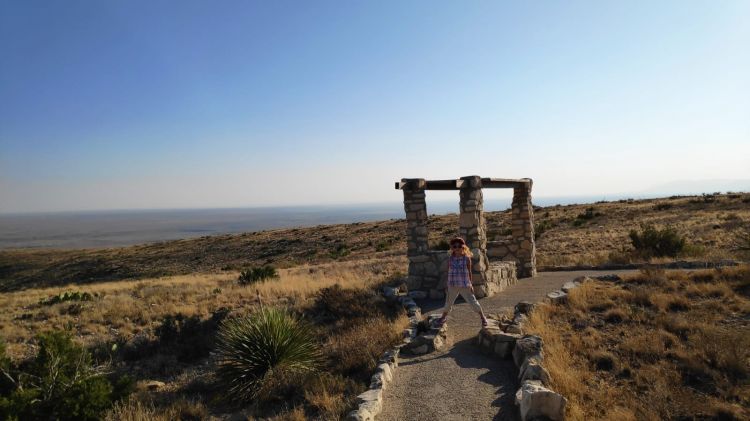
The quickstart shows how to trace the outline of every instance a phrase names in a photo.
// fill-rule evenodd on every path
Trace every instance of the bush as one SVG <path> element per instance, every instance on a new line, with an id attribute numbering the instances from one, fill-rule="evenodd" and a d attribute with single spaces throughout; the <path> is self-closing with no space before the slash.
<path id="1" fill-rule="evenodd" d="M 393 240 L 389 240 L 387 241 L 382 241 L 378 243 L 375 247 L 375 250 L 378 252 L 386 251 L 387 250 L 391 247 L 392 241 Z"/>
<path id="2" fill-rule="evenodd" d="M 669 227 L 660 230 L 650 225 L 642 227 L 641 233 L 635 230 L 631 230 L 629 234 L 632 244 L 636 252 L 645 258 L 656 257 L 674 257 L 683 251 L 686 245 L 686 240 L 679 235 L 673 228 Z"/>
<path id="3" fill-rule="evenodd" d="M 56 295 L 51 296 L 45 299 L 41 299 L 39 303 L 42 305 L 52 305 L 68 301 L 89 301 L 93 300 L 93 296 L 90 293 L 77 291 L 73 292 L 66 291 L 66 292 Z"/>
<path id="4" fill-rule="evenodd" d="M 215 345 L 215 337 L 220 324 L 229 312 L 228 308 L 222 307 L 212 313 L 211 317 L 204 321 L 199 315 L 186 316 L 180 313 L 164 316 L 160 323 L 154 330 L 154 338 L 147 335 L 137 335 L 115 351 L 126 361 L 135 361 L 160 355 L 167 355 L 181 362 L 191 362 L 207 357 Z"/>
<path id="5" fill-rule="evenodd" d="M 547 231 L 552 228 L 552 223 L 548 220 L 543 220 L 536 224 L 535 223 L 534 234 L 534 239 L 538 241 L 539 237 Z"/>
<path id="6" fill-rule="evenodd" d="M 218 377 L 220 386 L 225 390 L 230 399 L 237 400 L 255 399 L 263 386 L 278 381 L 278 377 L 313 370 L 317 367 L 322 357 L 312 331 L 309 327 L 283 310 L 271 308 L 262 308 L 259 312 L 243 317 L 226 320 L 222 325 L 217 336 Z"/>
<path id="7" fill-rule="evenodd" d="M 401 311 L 400 306 L 391 305 L 376 291 L 368 289 L 361 289 L 343 288 L 339 284 L 320 290 L 312 307 L 305 311 L 316 324 L 329 325 L 334 324 L 336 329 L 346 329 L 357 324 L 364 319 L 371 319 L 384 316 L 393 321 Z"/>
<path id="8" fill-rule="evenodd" d="M 582 225 L 596 217 L 602 216 L 603 214 L 599 212 L 595 211 L 595 207 L 587 207 L 584 213 L 577 215 L 575 220 L 573 221 L 573 225 L 577 227 Z"/>
<path id="9" fill-rule="evenodd" d="M 262 281 L 269 279 L 278 278 L 278 274 L 275 268 L 270 266 L 265 266 L 261 267 L 251 268 L 250 269 L 242 271 L 238 279 L 239 283 L 242 285 L 247 285 Z"/>
<path id="10" fill-rule="evenodd" d="M 1 359 L 5 376 L 0 399 L 0 418 L 7 419 L 98 420 L 105 409 L 111 406 L 114 397 L 122 395 L 121 391 L 116 390 L 101 371 L 93 367 L 90 354 L 81 346 L 75 343 L 67 333 L 58 331 L 38 335 L 39 349 L 36 357 L 15 368 L 3 355 Z M 118 387 L 129 387 L 128 382 L 118 382 Z"/>
<path id="11" fill-rule="evenodd" d="M 191 362 L 208 356 L 214 345 L 216 332 L 221 322 L 229 312 L 226 308 L 222 308 L 212 314 L 212 317 L 204 321 L 197 315 L 187 317 L 181 314 L 165 316 L 160 325 L 154 330 L 158 340 L 159 352 L 167 354 L 175 355 L 178 361 L 185 362 Z"/>
<path id="12" fill-rule="evenodd" d="M 329 252 L 329 256 L 333 259 L 338 259 L 342 257 L 344 257 L 350 254 L 351 250 L 345 245 L 347 244 L 339 244 Z"/>

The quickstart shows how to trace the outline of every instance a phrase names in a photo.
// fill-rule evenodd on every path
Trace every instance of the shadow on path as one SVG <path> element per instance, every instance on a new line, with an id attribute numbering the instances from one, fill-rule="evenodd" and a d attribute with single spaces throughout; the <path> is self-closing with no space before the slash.
<path id="1" fill-rule="evenodd" d="M 514 395 L 519 386 L 516 380 L 516 368 L 511 360 L 499 360 L 481 353 L 471 339 L 464 339 L 452 345 L 447 352 L 416 357 L 404 357 L 399 364 L 399 376 L 422 372 L 421 376 L 433 376 L 436 383 L 448 385 L 444 388 L 432 388 L 433 396 L 428 398 L 429 406 L 416 413 L 407 410 L 396 418 L 379 416 L 378 419 L 410 419 L 415 420 L 442 419 L 489 419 L 501 421 L 516 421 L 520 419 L 514 404 Z M 400 394 L 402 399 L 412 394 L 421 394 L 425 392 L 417 387 L 404 391 L 407 396 Z M 482 396 L 483 407 L 468 408 L 477 396 Z M 457 378 L 453 376 L 458 368 L 462 374 L 471 374 Z M 429 387 L 415 381 L 412 386 Z M 424 372 L 429 369 L 438 371 L 431 373 Z"/>

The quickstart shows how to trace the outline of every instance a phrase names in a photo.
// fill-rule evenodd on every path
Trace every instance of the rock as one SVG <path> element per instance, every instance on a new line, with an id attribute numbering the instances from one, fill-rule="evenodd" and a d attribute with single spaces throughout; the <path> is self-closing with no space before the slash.
<path id="1" fill-rule="evenodd" d="M 415 336 L 416 338 L 417 330 L 412 328 L 408 328 L 403 330 L 403 337 L 406 338 L 412 338 L 412 340 Z"/>
<path id="2" fill-rule="evenodd" d="M 381 364 L 377 366 L 378 373 L 382 373 L 383 379 L 386 383 L 392 381 L 393 377 L 393 371 L 390 365 L 388 364 Z"/>
<path id="3" fill-rule="evenodd" d="M 415 304 L 410 304 L 406 306 L 407 315 L 411 317 L 411 316 L 415 316 L 419 317 L 421 314 L 421 309 Z"/>
<path id="4" fill-rule="evenodd" d="M 387 385 L 385 379 L 382 372 L 376 372 L 371 378 L 370 389 L 381 389 L 385 390 Z"/>
<path id="5" fill-rule="evenodd" d="M 515 334 L 522 334 L 523 332 L 520 324 L 516 323 L 511 323 L 505 328 L 505 332 Z"/>
<path id="6" fill-rule="evenodd" d="M 593 279 L 587 276 L 580 276 L 576 278 L 571 281 L 577 283 L 579 284 L 582 284 L 593 281 Z"/>
<path id="7" fill-rule="evenodd" d="M 580 283 L 576 281 L 569 281 L 564 284 L 561 288 L 562 292 L 568 293 L 572 290 L 580 286 Z"/>
<path id="8" fill-rule="evenodd" d="M 560 421 L 564 419 L 565 412 L 565 408 L 567 401 L 563 396 L 543 386 L 539 381 L 528 380 L 523 382 L 522 387 L 516 392 L 515 401 L 519 407 L 522 421 L 531 420 L 538 417 L 546 417 L 555 421 Z"/>
<path id="9" fill-rule="evenodd" d="M 429 352 L 429 348 L 428 345 L 424 344 L 423 345 L 411 348 L 409 350 L 412 354 L 417 355 L 425 354 Z"/>
<path id="10" fill-rule="evenodd" d="M 561 304 L 566 302 L 567 300 L 567 295 L 565 292 L 561 291 L 554 291 L 549 293 L 548 293 L 546 297 L 547 297 L 548 301 L 552 303 L 553 304 Z"/>
<path id="11" fill-rule="evenodd" d="M 415 300 L 419 300 L 426 299 L 428 295 L 427 292 L 423 291 L 410 291 L 408 294 L 409 297 Z"/>
<path id="12" fill-rule="evenodd" d="M 514 313 L 522 314 L 526 314 L 527 315 L 533 311 L 534 305 L 534 304 L 528 301 L 520 301 L 514 308 Z"/>
<path id="13" fill-rule="evenodd" d="M 548 385 L 550 381 L 550 376 L 548 372 L 537 359 L 532 357 L 525 360 L 519 371 L 519 382 L 522 383 L 527 380 L 536 380 L 541 381 L 543 385 Z"/>
<path id="14" fill-rule="evenodd" d="M 618 282 L 622 280 L 622 278 L 618 275 L 614 274 L 611 274 L 607 275 L 597 276 L 596 279 L 603 281 Z"/>
<path id="15" fill-rule="evenodd" d="M 495 343 L 493 351 L 495 355 L 499 357 L 504 359 L 508 358 L 512 355 L 512 351 L 514 347 L 515 343 L 511 342 L 503 342 L 499 341 Z"/>
<path id="16" fill-rule="evenodd" d="M 528 322 L 528 316 L 525 314 L 518 313 L 516 314 L 515 314 L 513 319 L 512 322 L 513 324 L 522 325 Z"/>
<path id="17" fill-rule="evenodd" d="M 516 341 L 515 346 L 512 352 L 513 358 L 516 366 L 520 368 L 523 364 L 525 360 L 533 356 L 538 357 L 541 362 L 542 357 L 543 345 L 542 339 L 538 336 L 532 335 L 526 335 Z"/>
<path id="18" fill-rule="evenodd" d="M 400 348 L 397 347 L 390 350 L 386 351 L 383 355 L 379 360 L 378 363 L 381 364 L 385 363 L 390 365 L 392 369 L 398 366 L 399 362 Z"/>
<path id="19" fill-rule="evenodd" d="M 387 298 L 394 297 L 399 294 L 398 293 L 398 288 L 385 286 L 387 287 L 383 287 L 383 296 Z"/>
<path id="20" fill-rule="evenodd" d="M 493 336 L 494 344 L 494 348 L 493 350 L 494 354 L 502 358 L 506 358 L 510 357 L 515 346 L 516 341 L 522 337 L 515 334 L 505 332 Z"/>
<path id="21" fill-rule="evenodd" d="M 351 421 L 374 421 L 376 415 L 380 413 L 382 409 L 382 398 L 383 388 L 373 388 L 359 395 L 357 398 L 358 409 L 350 412 L 345 419 Z"/>

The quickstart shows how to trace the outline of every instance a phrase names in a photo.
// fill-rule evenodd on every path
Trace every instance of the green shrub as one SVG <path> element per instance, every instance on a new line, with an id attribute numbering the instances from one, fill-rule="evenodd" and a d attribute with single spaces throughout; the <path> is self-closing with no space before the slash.
<path id="1" fill-rule="evenodd" d="M 280 376 L 315 370 L 322 359 L 322 355 L 316 342 L 311 328 L 281 309 L 263 308 L 259 311 L 249 316 L 225 320 L 217 335 L 218 378 L 220 386 L 224 389 L 230 399 L 239 400 L 255 399 L 264 386 L 277 381 Z"/>
<path id="2" fill-rule="evenodd" d="M 642 226 L 641 232 L 632 229 L 629 234 L 632 244 L 636 252 L 645 258 L 656 257 L 674 257 L 683 251 L 686 245 L 686 240 L 679 235 L 673 228 L 669 227 L 660 230 L 650 225 Z"/>
<path id="3" fill-rule="evenodd" d="M 214 350 L 216 333 L 221 323 L 229 312 L 228 308 L 222 307 L 212 313 L 211 317 L 204 321 L 199 315 L 186 316 L 180 313 L 164 316 L 160 323 L 154 330 L 154 339 L 144 336 L 137 336 L 123 346 L 120 354 L 125 361 L 136 361 L 154 356 L 158 354 L 170 356 L 181 362 L 192 362 L 209 356 L 210 351 Z"/>
<path id="4" fill-rule="evenodd" d="M 278 274 L 275 268 L 270 266 L 264 266 L 260 267 L 252 268 L 242 271 L 238 279 L 239 283 L 242 285 L 247 285 L 262 281 L 269 279 L 278 278 Z"/>
<path id="5" fill-rule="evenodd" d="M 553 224 L 548 220 L 544 220 L 535 224 L 534 231 L 534 239 L 537 240 L 544 233 L 553 227 Z"/>
<path id="6" fill-rule="evenodd" d="M 392 238 L 386 241 L 379 241 L 375 247 L 375 250 L 378 252 L 386 251 L 387 250 L 391 247 L 393 243 L 393 242 Z"/>
<path id="7" fill-rule="evenodd" d="M 582 225 L 596 217 L 602 216 L 603 214 L 599 212 L 595 211 L 595 207 L 588 207 L 584 212 L 576 216 L 576 217 L 573 221 L 573 225 L 577 227 Z"/>
<path id="8" fill-rule="evenodd" d="M 124 395 L 121 390 L 115 389 L 105 375 L 93 366 L 91 356 L 87 350 L 73 341 L 69 334 L 57 331 L 38 335 L 39 347 L 36 357 L 17 366 L 13 366 L 3 355 L 1 359 L 5 378 L 2 387 L 0 399 L 0 418 L 8 419 L 98 420 L 105 409 L 110 407 L 114 398 Z M 117 382 L 119 389 L 129 388 L 129 382 Z"/>
<path id="9" fill-rule="evenodd" d="M 177 360 L 183 362 L 191 362 L 208 356 L 215 344 L 215 338 L 219 325 L 228 313 L 228 309 L 222 308 L 213 313 L 211 318 L 203 320 L 197 315 L 188 317 L 179 313 L 175 316 L 169 315 L 165 316 L 160 325 L 154 330 L 158 340 L 158 351 L 162 353 L 176 356 Z"/>
<path id="10" fill-rule="evenodd" d="M 66 291 L 66 292 L 56 295 L 51 296 L 45 299 L 41 299 L 39 303 L 42 305 L 52 305 L 68 301 L 89 301 L 93 300 L 93 296 L 90 293 L 86 292 L 75 291 L 75 292 Z"/>
<path id="11" fill-rule="evenodd" d="M 329 256 L 333 259 L 337 259 L 348 255 L 352 252 L 351 251 L 345 244 L 337 244 L 336 247 L 329 252 Z"/>

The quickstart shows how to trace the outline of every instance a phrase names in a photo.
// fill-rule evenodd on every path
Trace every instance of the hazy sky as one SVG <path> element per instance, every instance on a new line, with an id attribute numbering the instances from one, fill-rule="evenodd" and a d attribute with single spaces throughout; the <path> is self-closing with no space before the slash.
<path id="1" fill-rule="evenodd" d="M 400 201 L 392 182 L 403 177 L 450 178 L 472 174 L 496 177 L 533 177 L 536 196 L 595 195 L 635 192 L 676 180 L 750 179 L 750 1 L 531 1 L 297 1 L 53 1 L 3 0 L 0 4 L 0 212 L 121 208 L 205 207 Z"/>

